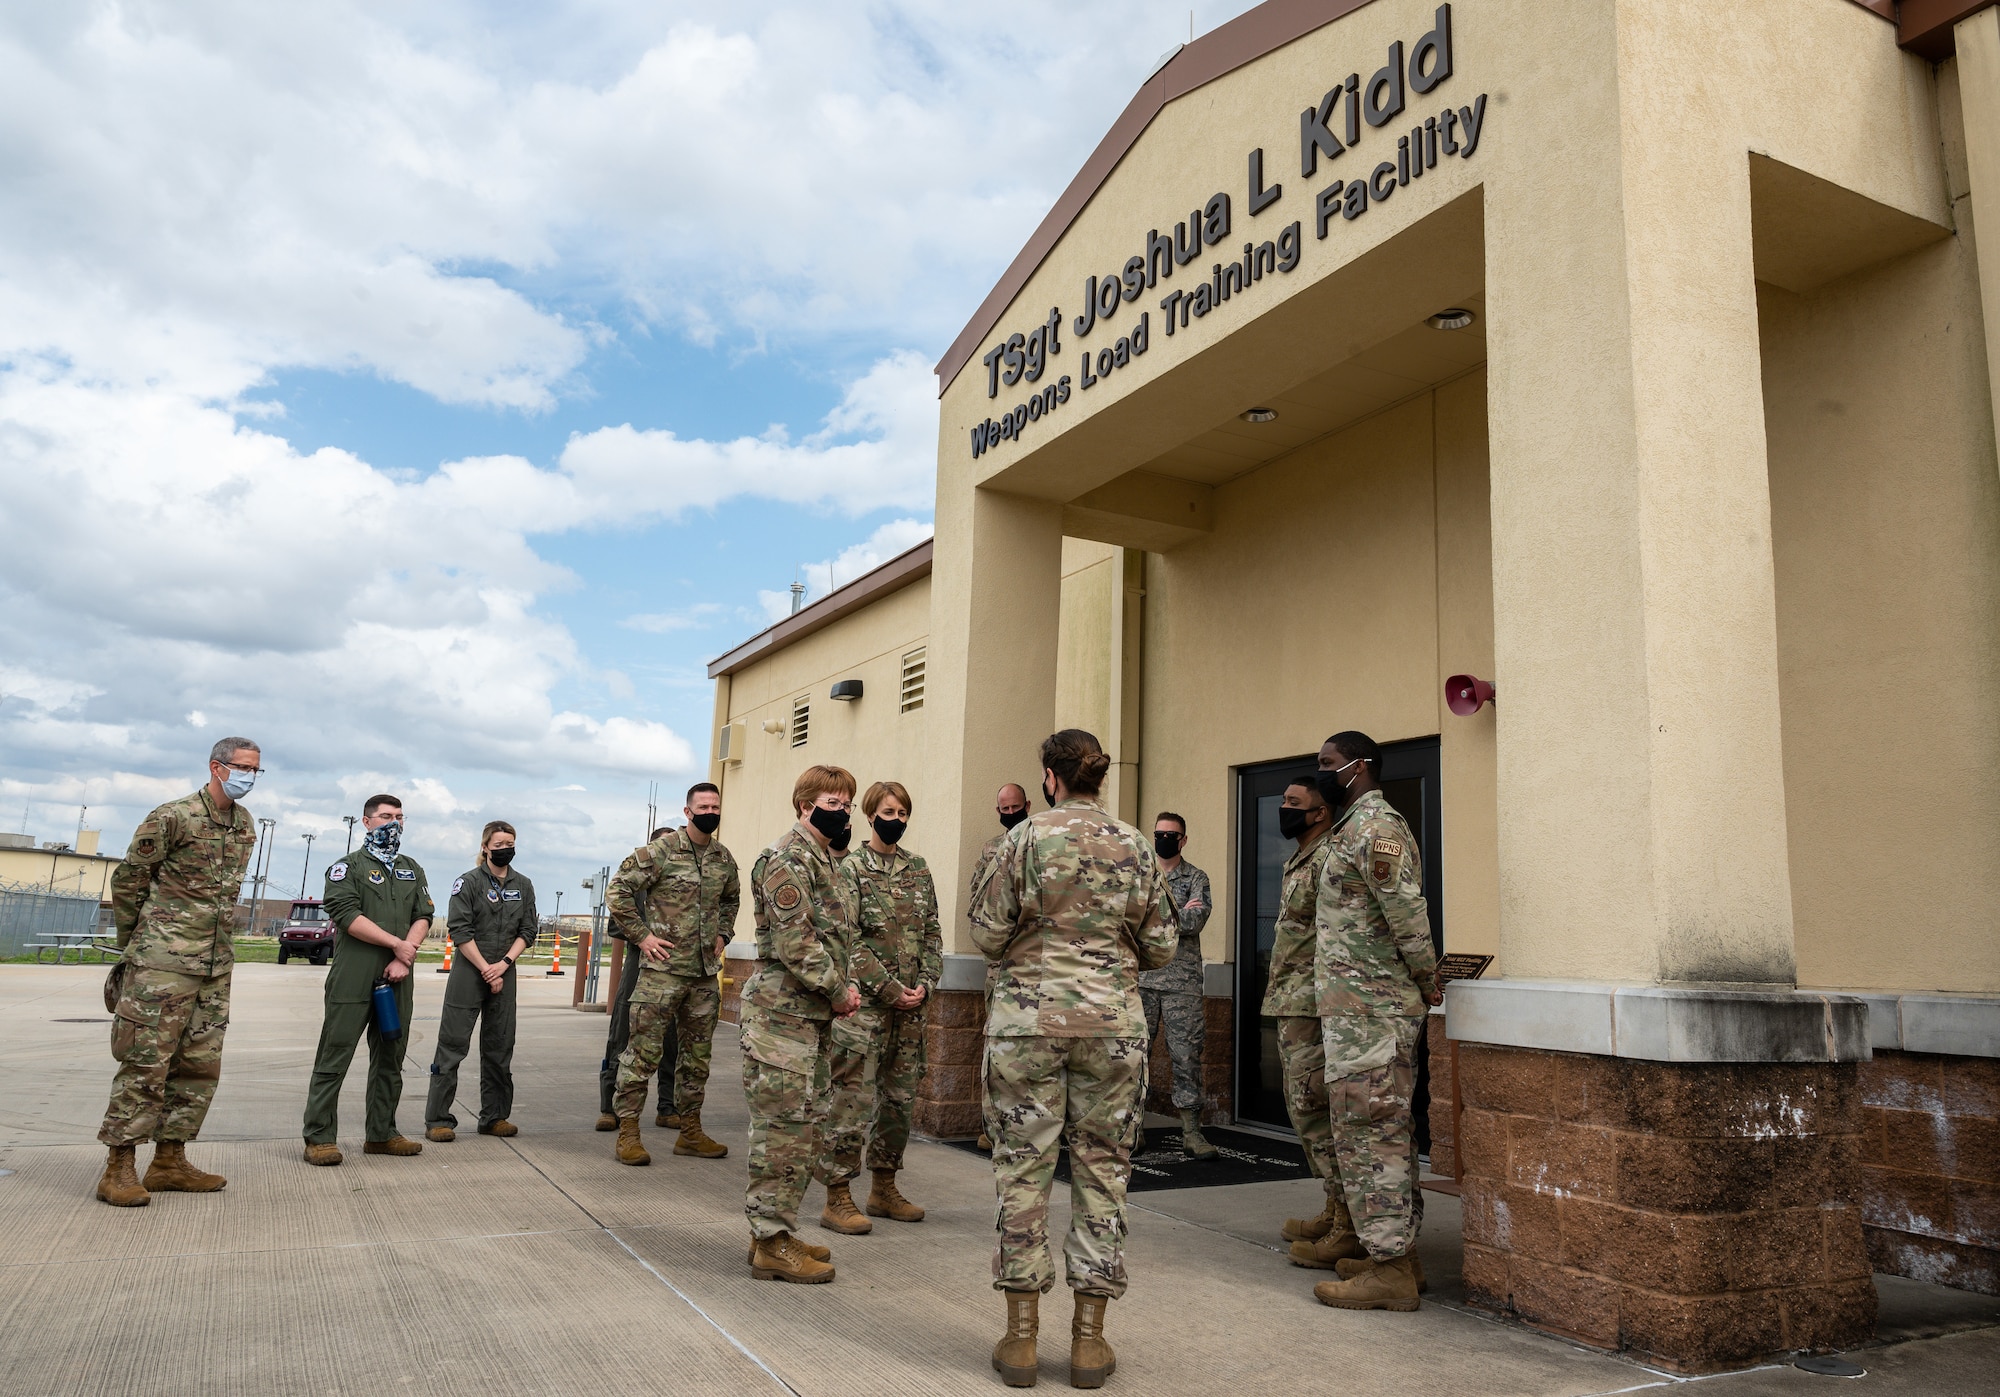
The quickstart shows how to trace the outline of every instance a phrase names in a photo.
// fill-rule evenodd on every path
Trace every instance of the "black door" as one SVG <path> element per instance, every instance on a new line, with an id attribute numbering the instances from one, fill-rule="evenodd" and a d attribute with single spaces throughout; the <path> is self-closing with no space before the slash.
<path id="1" fill-rule="evenodd" d="M 1277 811 L 1286 785 L 1301 777 L 1312 779 L 1317 754 L 1239 768 L 1237 855 L 1235 1116 L 1243 1124 L 1290 1134 L 1291 1128 L 1284 1102 L 1275 1020 L 1260 1013 L 1268 977 L 1283 864 L 1296 847 L 1277 832 Z M 1434 944 L 1442 951 L 1443 923 L 1440 829 L 1440 748 L 1433 736 L 1384 746 L 1381 782 L 1386 797 L 1411 826 L 1423 858 L 1425 889 Z M 1420 1046 L 1414 1107 L 1420 1152 L 1428 1152 L 1428 1071 Z"/>

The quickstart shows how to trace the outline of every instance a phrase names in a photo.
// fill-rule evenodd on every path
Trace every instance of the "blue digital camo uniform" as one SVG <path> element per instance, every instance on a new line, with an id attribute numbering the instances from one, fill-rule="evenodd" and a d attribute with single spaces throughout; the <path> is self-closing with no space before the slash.
<path id="1" fill-rule="evenodd" d="M 1332 1142 L 1342 1186 L 1356 1230 L 1372 1257 L 1381 1262 L 1403 1256 L 1414 1242 L 1418 1214 L 1411 1117 L 1415 1047 L 1437 965 L 1422 885 L 1421 859 L 1409 827 L 1378 789 L 1357 797 L 1335 824 L 1317 888 L 1315 978 L 1325 1046 Z"/>

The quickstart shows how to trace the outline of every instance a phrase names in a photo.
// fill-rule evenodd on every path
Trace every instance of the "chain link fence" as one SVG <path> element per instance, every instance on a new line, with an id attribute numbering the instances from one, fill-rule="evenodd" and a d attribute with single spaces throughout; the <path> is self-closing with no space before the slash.
<path id="1" fill-rule="evenodd" d="M 98 898 L 75 896 L 17 884 L 0 883 L 0 959 L 32 954 L 27 948 L 32 943 L 49 941 L 59 934 L 84 935 L 93 932 L 98 927 L 99 903 Z"/>

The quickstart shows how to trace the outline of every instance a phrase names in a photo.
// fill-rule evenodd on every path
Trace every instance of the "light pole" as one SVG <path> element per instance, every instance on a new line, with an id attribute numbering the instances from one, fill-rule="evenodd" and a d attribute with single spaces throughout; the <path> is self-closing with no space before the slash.
<path id="1" fill-rule="evenodd" d="M 250 921 L 251 934 L 255 934 L 257 919 L 261 913 L 263 897 L 268 881 L 270 860 L 274 845 L 273 835 L 275 818 L 260 818 L 257 822 L 259 829 L 259 843 L 253 868 L 252 885 L 252 907 Z"/>
<path id="2" fill-rule="evenodd" d="M 347 827 L 347 838 L 346 853 L 351 853 L 353 827 L 357 822 L 357 817 L 351 814 L 342 817 Z"/>
<path id="3" fill-rule="evenodd" d="M 299 896 L 303 898 L 308 895 L 306 891 L 308 884 L 307 879 L 309 874 L 311 845 L 316 836 L 313 832 L 307 832 L 301 835 L 306 844 L 305 863 L 302 872 L 302 882 Z"/>

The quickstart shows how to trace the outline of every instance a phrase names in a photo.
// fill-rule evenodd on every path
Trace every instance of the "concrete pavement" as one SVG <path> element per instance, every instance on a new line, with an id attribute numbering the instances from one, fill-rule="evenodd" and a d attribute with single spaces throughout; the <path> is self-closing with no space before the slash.
<path id="1" fill-rule="evenodd" d="M 231 1178 L 220 1195 L 161 1195 L 145 1210 L 111 1210 L 91 1197 L 104 1152 L 94 1141 L 112 1071 L 98 967 L 0 966 L 0 1172 L 0 1273 L 0 1394 L 763 1393 L 839 1394 L 1000 1392 L 987 1360 L 1003 1314 L 989 1281 L 994 1192 L 982 1157 L 930 1143 L 913 1144 L 904 1189 L 930 1216 L 853 1239 L 802 1228 L 834 1249 L 840 1279 L 826 1287 L 754 1282 L 743 1263 L 744 1110 L 734 1029 L 721 1026 L 705 1124 L 733 1153 L 722 1162 L 673 1158 L 670 1132 L 647 1129 L 651 1168 L 620 1167 L 593 1123 L 605 1019 L 569 1008 L 570 980 L 525 979 L 516 1062 L 518 1138 L 504 1141 L 469 1134 L 477 1070 L 461 1074 L 463 1137 L 410 1160 L 360 1155 L 360 1061 L 342 1103 L 344 1166 L 317 1170 L 300 1161 L 299 1118 L 318 1029 L 321 970 L 305 965 L 239 967 L 222 1084 L 194 1160 Z M 1317 1209 L 1310 1182 L 1135 1194 L 1128 1258 L 1132 1291 L 1109 1315 L 1120 1364 L 1107 1392 L 1600 1394 L 1679 1386 L 1668 1376 L 1478 1316 L 1456 1305 L 1456 1200 L 1433 1196 L 1422 1251 L 1435 1295 L 1417 1315 L 1347 1314 L 1312 1302 L 1314 1274 L 1283 1263 L 1276 1230 L 1283 1217 Z M 1893 1335 L 1937 1335 L 1860 1352 L 1875 1391 L 1942 1393 L 1983 1389 L 2000 1359 L 1999 1304 L 1883 1278 L 1885 1329 Z M 442 980 L 422 974 L 400 1126 L 418 1136 Z M 1816 1392 L 1832 1381 L 1783 1366 L 1705 1380 L 1714 1397 Z M 1045 1298 L 1042 1385 L 1066 1388 L 1068 1297 Z M 816 1220 L 821 1192 L 815 1186 L 802 1217 Z"/>

